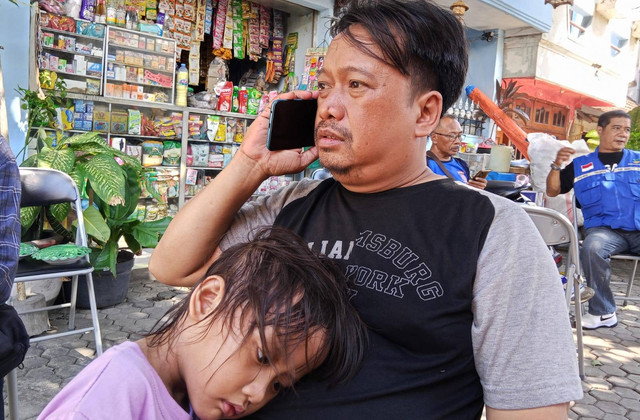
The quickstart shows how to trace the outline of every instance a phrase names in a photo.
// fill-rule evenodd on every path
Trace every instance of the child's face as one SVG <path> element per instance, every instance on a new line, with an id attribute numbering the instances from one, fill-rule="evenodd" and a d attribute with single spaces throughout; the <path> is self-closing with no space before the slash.
<path id="1" fill-rule="evenodd" d="M 193 411 L 203 420 L 226 418 L 239 418 L 255 412 L 276 396 L 279 388 L 290 386 L 311 370 L 307 365 L 307 356 L 311 360 L 316 356 L 324 338 L 321 332 L 316 332 L 308 338 L 307 355 L 304 344 L 299 345 L 285 360 L 283 349 L 272 349 L 274 360 L 268 361 L 264 355 L 260 338 L 257 330 L 247 337 L 245 344 L 239 346 L 245 334 L 229 334 L 225 340 L 227 330 L 220 334 L 219 322 L 215 324 L 204 339 L 190 346 L 189 353 L 183 360 L 181 369 Z M 266 342 L 271 343 L 274 332 L 272 327 L 266 331 Z"/>

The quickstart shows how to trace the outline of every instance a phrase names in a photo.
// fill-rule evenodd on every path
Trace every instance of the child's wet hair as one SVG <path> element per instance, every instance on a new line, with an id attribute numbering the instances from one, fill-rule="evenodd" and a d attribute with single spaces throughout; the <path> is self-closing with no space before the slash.
<path id="1" fill-rule="evenodd" d="M 274 336 L 288 355 L 299 345 L 307 346 L 307 339 L 316 332 L 322 332 L 323 342 L 315 356 L 307 354 L 307 366 L 316 367 L 322 363 L 321 375 L 333 385 L 346 381 L 354 375 L 362 360 L 367 338 L 366 331 L 357 313 L 348 301 L 348 282 L 338 267 L 328 258 L 314 254 L 299 236 L 283 228 L 260 229 L 251 242 L 237 244 L 224 251 L 210 267 L 203 279 L 196 284 L 194 290 L 207 276 L 220 275 L 225 281 L 224 294 L 217 308 L 200 322 L 208 322 L 202 336 L 207 334 L 215 321 L 223 320 L 231 330 L 235 315 L 240 314 L 240 325 L 248 326 L 242 343 L 257 329 L 259 333 L 265 355 L 271 360 L 274 352 L 273 343 L 266 339 L 265 331 L 267 327 L 274 327 Z M 155 346 L 166 343 L 171 347 L 188 312 L 192 291 L 184 300 L 171 308 L 149 336 L 150 345 Z"/>

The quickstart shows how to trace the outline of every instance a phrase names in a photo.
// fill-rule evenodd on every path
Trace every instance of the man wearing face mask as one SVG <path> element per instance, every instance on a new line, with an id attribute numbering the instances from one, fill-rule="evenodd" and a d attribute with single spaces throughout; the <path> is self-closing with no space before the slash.
<path id="1" fill-rule="evenodd" d="M 576 198 L 582 209 L 586 234 L 581 250 L 580 257 L 588 285 L 595 290 L 595 295 L 589 302 L 589 311 L 582 318 L 583 329 L 592 329 L 606 327 L 611 328 L 617 326 L 616 305 L 610 286 L 610 256 L 623 253 L 640 253 L 640 185 L 638 181 L 640 174 L 640 152 L 624 149 L 630 137 L 631 117 L 621 109 L 603 113 L 599 118 L 597 129 L 600 139 L 600 146 L 592 153 L 576 158 L 563 169 L 561 167 L 574 152 L 573 148 L 565 147 L 559 150 L 547 179 L 547 194 L 552 197 L 574 189 Z"/>
<path id="2" fill-rule="evenodd" d="M 462 129 L 456 118 L 452 115 L 446 114 L 441 119 L 435 131 L 431 133 L 432 147 L 427 153 L 427 165 L 434 173 L 445 176 L 464 183 L 479 189 L 485 189 L 487 182 L 485 178 L 471 178 L 469 167 L 465 161 L 454 156 L 459 152 L 462 138 Z"/>

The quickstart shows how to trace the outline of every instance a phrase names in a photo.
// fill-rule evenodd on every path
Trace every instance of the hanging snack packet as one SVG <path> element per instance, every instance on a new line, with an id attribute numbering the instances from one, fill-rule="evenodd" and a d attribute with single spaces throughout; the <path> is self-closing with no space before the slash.
<path id="1" fill-rule="evenodd" d="M 226 123 L 225 121 L 221 120 L 219 126 L 218 125 L 218 130 L 214 139 L 215 142 L 225 142 L 226 140 Z"/>
<path id="2" fill-rule="evenodd" d="M 179 165 L 180 161 L 181 147 L 181 143 L 176 141 L 163 141 L 163 160 L 162 164 L 165 165 L 171 165 L 169 166 Z"/>
<path id="3" fill-rule="evenodd" d="M 208 116 L 207 117 L 207 130 L 206 134 L 209 141 L 214 141 L 216 135 L 218 130 L 218 127 L 220 123 L 220 116 L 210 115 Z"/>
<path id="4" fill-rule="evenodd" d="M 221 90 L 218 105 L 218 111 L 229 112 L 231 111 L 233 91 L 233 82 L 227 81 L 224 86 Z"/>
<path id="5" fill-rule="evenodd" d="M 163 156 L 163 143 L 160 141 L 149 140 L 142 143 L 142 165 L 145 167 L 154 166 L 158 166 L 162 164 Z"/>
<path id="6" fill-rule="evenodd" d="M 236 130 L 233 140 L 236 143 L 240 143 L 243 141 L 246 125 L 246 120 L 242 119 L 238 119 L 237 121 Z"/>

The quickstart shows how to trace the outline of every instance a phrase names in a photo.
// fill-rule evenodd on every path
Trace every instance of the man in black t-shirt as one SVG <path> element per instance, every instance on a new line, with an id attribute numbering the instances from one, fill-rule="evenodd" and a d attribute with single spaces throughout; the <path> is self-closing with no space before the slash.
<path id="1" fill-rule="evenodd" d="M 317 72 L 319 92 L 288 92 L 280 98 L 317 99 L 315 148 L 270 152 L 266 147 L 270 109 L 266 109 L 251 125 L 240 148 L 226 168 L 175 217 L 152 256 L 149 269 L 159 281 L 177 285 L 192 285 L 220 251 L 248 238 L 258 225 L 284 226 L 299 234 L 313 251 L 324 254 L 339 264 L 352 284 L 352 303 L 370 330 L 371 339 L 361 369 L 350 382 L 331 388 L 316 375 L 296 385 L 295 392 L 284 392 L 254 416 L 271 419 L 370 419 L 480 418 L 485 403 L 488 418 L 518 419 L 522 418 L 567 419 L 568 401 L 582 398 L 575 347 L 555 263 L 530 218 L 518 204 L 435 174 L 425 165 L 426 143 L 443 113 L 460 96 L 467 69 L 467 43 L 462 25 L 451 12 L 425 0 L 348 1 L 331 27 L 332 39 L 322 69 Z M 305 179 L 244 204 L 268 176 L 300 172 L 318 157 L 334 177 L 321 181 Z M 533 264 L 522 264 L 526 255 Z"/>
<path id="2" fill-rule="evenodd" d="M 613 327 L 617 326 L 616 305 L 610 286 L 610 256 L 627 252 L 640 253 L 640 185 L 638 179 L 640 172 L 640 153 L 624 149 L 630 137 L 631 121 L 630 117 L 625 111 L 615 110 L 603 114 L 599 117 L 597 129 L 600 139 L 600 145 L 593 153 L 577 158 L 561 170 L 561 165 L 567 161 L 574 152 L 572 147 L 564 147 L 559 150 L 547 179 L 547 195 L 553 197 L 561 193 L 566 193 L 574 188 L 577 204 L 581 206 L 584 215 L 586 234 L 580 253 L 582 266 L 588 285 L 596 292 L 589 302 L 589 311 L 582 319 L 584 329 L 594 329 L 604 327 Z"/>

